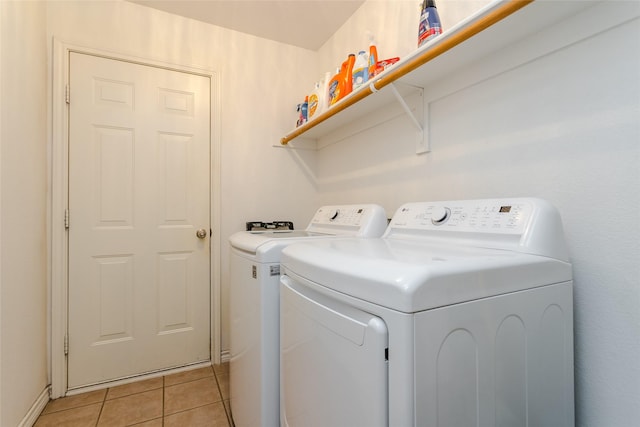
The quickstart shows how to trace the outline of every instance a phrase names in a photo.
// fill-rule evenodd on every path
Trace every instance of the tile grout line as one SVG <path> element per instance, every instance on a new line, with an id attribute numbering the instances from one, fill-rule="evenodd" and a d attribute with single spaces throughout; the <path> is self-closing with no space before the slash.
<path id="1" fill-rule="evenodd" d="M 219 403 L 223 404 L 223 408 L 227 421 L 227 427 L 232 425 L 229 420 L 229 414 L 224 403 L 224 398 L 220 384 L 216 373 L 212 366 L 213 373 L 212 377 L 213 377 L 218 391 L 220 396 L 220 400 L 214 402 L 201 404 L 201 405 L 180 410 L 176 412 L 169 414 L 165 414 L 164 405 L 164 397 L 163 400 L 163 417 L 162 419 L 164 427 L 166 416 L 170 416 L 191 411 L 195 409 L 201 408 Z M 192 382 L 199 381 L 207 379 L 207 377 L 203 377 L 175 384 L 170 385 L 170 387 L 183 384 L 187 384 Z M 166 387 L 163 382 L 163 394 Z"/>
<path id="2" fill-rule="evenodd" d="M 162 379 L 162 419 L 161 423 L 162 427 L 164 427 L 165 423 L 165 380 L 166 376 L 163 376 Z"/>
<path id="3" fill-rule="evenodd" d="M 228 426 L 232 426 L 230 410 L 230 407 L 228 412 L 227 407 L 224 402 L 225 402 L 225 396 L 223 395 L 219 379 L 218 381 L 218 376 L 212 363 L 212 367 L 214 374 L 214 375 L 216 382 L 223 406 L 224 411 L 227 418 L 227 422 Z"/>
<path id="4" fill-rule="evenodd" d="M 218 379 L 217 372 L 216 374 L 215 369 L 212 364 L 212 369 L 214 378 L 216 382 L 216 386 L 217 388 L 222 402 L 224 402 L 224 397 L 221 390 L 220 383 Z"/>
<path id="5" fill-rule="evenodd" d="M 194 407 L 190 407 L 185 409 L 179 410 L 170 414 L 165 414 L 164 407 L 164 397 L 163 400 L 163 427 L 166 415 L 170 416 L 191 411 L 195 409 L 201 408 L 219 403 L 222 403 L 224 411 L 227 416 L 227 422 L 229 426 L 227 411 L 224 405 L 224 397 L 220 386 L 218 380 L 216 373 L 212 365 L 212 376 L 216 384 L 216 387 L 218 391 L 220 396 L 220 400 L 208 403 L 204 403 L 200 405 Z M 198 381 L 205 380 L 210 377 L 203 377 L 170 385 L 169 387 L 171 387 Z M 163 386 L 163 394 L 165 389 L 165 386 Z"/>
<path id="6" fill-rule="evenodd" d="M 108 387 L 105 391 L 100 410 L 97 417 L 95 426 L 97 427 L 105 404 L 109 389 Z"/>
<path id="7" fill-rule="evenodd" d="M 211 366 L 213 377 L 216 383 L 216 387 L 219 393 L 220 399 L 219 403 L 222 403 L 227 420 L 227 425 L 231 427 L 230 419 L 230 415 L 224 403 L 225 397 L 223 394 L 220 381 L 212 364 Z M 94 427 L 98 427 L 111 387 L 106 387 L 102 400 L 94 403 L 100 403 L 100 407 Z M 165 402 L 166 390 L 166 376 L 162 376 L 162 426 L 164 427 L 166 414 Z M 80 408 L 93 405 L 91 402 L 86 404 L 51 412 L 51 414 L 68 411 L 74 411 Z M 123 399 L 131 396 L 148 392 L 152 390 L 145 390 L 132 393 L 121 396 L 115 397 L 111 400 Z M 169 386 L 170 387 L 185 384 L 202 380 L 208 377 L 202 377 L 176 383 Z M 210 404 L 205 404 L 197 407 L 197 408 L 206 406 Z M 187 410 L 175 412 L 178 413 L 187 411 Z M 219 402 L 211 402 L 215 404 Z M 191 408 L 188 410 L 195 409 L 196 408 Z"/>

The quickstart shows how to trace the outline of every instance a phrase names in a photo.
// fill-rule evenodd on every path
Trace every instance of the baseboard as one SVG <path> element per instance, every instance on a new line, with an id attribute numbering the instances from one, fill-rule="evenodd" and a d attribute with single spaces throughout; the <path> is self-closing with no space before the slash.
<path id="1" fill-rule="evenodd" d="M 204 361 L 176 368 L 161 370 L 133 376 L 117 380 L 105 382 L 87 386 L 80 387 L 68 390 L 65 396 L 71 396 L 84 393 L 122 385 L 163 376 L 170 375 L 200 368 L 211 366 L 211 361 Z"/>
<path id="2" fill-rule="evenodd" d="M 231 357 L 230 356 L 230 352 L 227 350 L 223 350 L 221 353 L 221 363 L 229 362 Z"/>
<path id="3" fill-rule="evenodd" d="M 48 402 L 49 402 L 50 390 L 50 386 L 46 386 L 42 393 L 38 397 L 21 422 L 19 423 L 18 427 L 32 427 L 35 423 Z"/>

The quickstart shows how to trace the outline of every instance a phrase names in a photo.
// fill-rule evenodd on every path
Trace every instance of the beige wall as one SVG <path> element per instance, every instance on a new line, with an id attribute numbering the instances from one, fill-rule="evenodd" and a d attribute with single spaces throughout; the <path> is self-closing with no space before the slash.
<path id="1" fill-rule="evenodd" d="M 43 2 L 1 1 L 0 6 L 1 79 L 0 134 L 0 235 L 0 426 L 17 426 L 47 387 L 47 346 L 46 205 L 47 137 L 45 8 Z"/>

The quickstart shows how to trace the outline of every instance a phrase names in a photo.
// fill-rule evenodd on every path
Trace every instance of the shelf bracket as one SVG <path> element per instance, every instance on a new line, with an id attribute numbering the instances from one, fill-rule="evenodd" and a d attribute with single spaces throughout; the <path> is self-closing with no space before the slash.
<path id="1" fill-rule="evenodd" d="M 272 147 L 277 148 L 291 149 L 304 150 L 317 151 L 317 140 L 309 138 L 296 137 L 295 140 L 289 141 L 285 146 L 281 143 L 277 144 L 273 144 Z"/>
<path id="2" fill-rule="evenodd" d="M 416 110 L 418 117 L 407 103 L 404 97 L 401 95 L 396 86 L 399 83 L 390 83 L 389 86 L 396 99 L 406 114 L 411 123 L 413 124 L 416 129 L 416 154 L 420 154 L 430 152 L 429 142 L 426 137 L 426 133 L 422 123 L 426 123 L 424 120 L 424 105 L 422 105 L 418 108 Z M 423 98 L 423 88 L 413 87 L 413 89 L 418 89 L 421 101 Z"/>

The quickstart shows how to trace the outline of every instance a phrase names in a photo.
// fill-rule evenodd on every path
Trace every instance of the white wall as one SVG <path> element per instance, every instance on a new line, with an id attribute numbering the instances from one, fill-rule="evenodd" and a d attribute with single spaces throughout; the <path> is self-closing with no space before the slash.
<path id="1" fill-rule="evenodd" d="M 228 238 L 233 232 L 244 229 L 244 223 L 249 220 L 291 219 L 298 226 L 313 215 L 315 192 L 313 185 L 297 165 L 297 153 L 271 147 L 296 124 L 295 105 L 301 101 L 297 95 L 305 92 L 309 83 L 300 83 L 307 70 L 315 68 L 315 52 L 251 36 L 123 1 L 90 2 L 80 1 L 56 1 L 47 3 L 47 36 L 56 38 L 63 42 L 158 61 L 216 71 L 221 74 L 221 128 L 212 132 L 219 132 L 221 142 L 222 230 L 215 230 L 222 238 L 222 349 L 228 349 L 228 294 L 227 290 Z"/>
<path id="2" fill-rule="evenodd" d="M 579 426 L 636 426 L 640 415 L 640 219 L 640 29 L 638 2 L 604 2 L 561 26 L 543 29 L 536 37 L 524 40 L 463 70 L 453 70 L 450 76 L 424 91 L 430 107 L 429 131 L 433 152 L 415 156 L 410 124 L 402 118 L 320 150 L 317 157 L 317 185 L 322 203 L 363 199 L 381 202 L 390 216 L 402 202 L 412 201 L 521 196 L 543 197 L 556 205 L 562 215 L 574 270 L 576 419 Z M 320 50 L 321 65 L 353 50 L 348 34 L 359 34 L 386 13 L 388 5 L 372 0 L 359 9 L 351 20 Z M 393 56 L 393 48 L 401 54 L 415 47 L 417 18 L 408 7 L 405 15 L 394 18 L 401 27 L 414 29 L 402 37 L 395 26 L 378 26 L 376 35 L 383 50 L 382 57 Z"/>
<path id="3" fill-rule="evenodd" d="M 2 56 L 0 72 L 1 95 L 0 120 L 0 192 L 1 196 L 0 217 L 0 341 L 0 426 L 17 426 L 47 388 L 47 328 L 46 229 L 46 121 L 46 73 L 45 8 L 42 2 L 0 1 L 0 51 Z"/>

